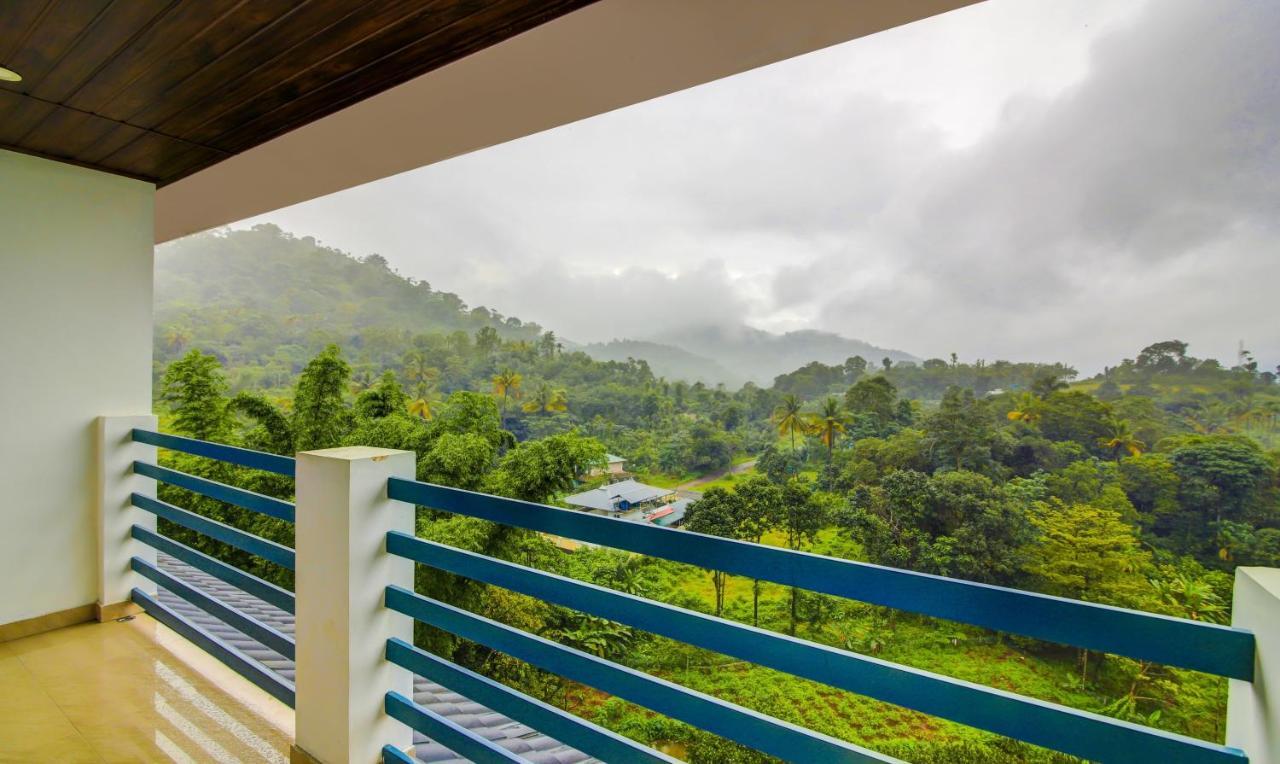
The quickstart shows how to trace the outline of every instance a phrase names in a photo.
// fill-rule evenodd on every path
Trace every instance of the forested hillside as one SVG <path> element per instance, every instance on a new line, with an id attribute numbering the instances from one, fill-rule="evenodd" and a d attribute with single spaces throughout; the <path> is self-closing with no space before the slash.
<path id="1" fill-rule="evenodd" d="M 215 354 L 234 370 L 244 366 L 244 384 L 286 386 L 312 356 L 331 343 L 363 350 L 366 356 L 384 364 L 400 357 L 404 335 L 461 331 L 469 334 L 488 326 L 504 338 L 532 340 L 541 334 L 541 327 L 479 307 L 471 307 L 453 293 L 436 291 L 428 283 L 399 276 L 376 254 L 356 259 L 340 251 L 320 245 L 311 237 L 295 237 L 270 224 L 247 229 L 194 235 L 157 249 L 155 305 L 157 329 L 155 356 L 160 363 L 177 357 L 193 346 Z"/>

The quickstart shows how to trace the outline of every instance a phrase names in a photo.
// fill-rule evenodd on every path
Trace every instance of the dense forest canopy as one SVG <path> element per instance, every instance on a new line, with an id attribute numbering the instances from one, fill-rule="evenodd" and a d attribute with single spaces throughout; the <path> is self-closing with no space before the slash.
<path id="1" fill-rule="evenodd" d="M 552 332 L 400 278 L 376 258 L 357 260 L 266 227 L 227 235 L 231 257 L 210 264 L 189 257 L 168 272 L 157 314 L 157 407 L 170 431 L 277 453 L 359 444 L 412 450 L 422 480 L 551 504 L 580 488 L 608 452 L 622 455 L 639 480 L 694 489 L 686 527 L 690 530 L 1211 622 L 1230 620 L 1231 573 L 1237 565 L 1280 565 L 1280 385 L 1245 353 L 1231 365 L 1194 357 L 1180 340 L 1157 341 L 1087 380 L 1066 364 L 851 356 L 838 363 L 810 361 L 762 386 L 748 383 L 736 389 L 667 379 L 636 358 L 601 361 L 568 346 Z M 590 547 L 567 553 L 538 535 L 420 508 L 417 533 L 424 537 L 825 644 L 1207 739 L 1222 740 L 1226 682 L 1188 671 L 1041 643 L 711 571 Z M 607 621 L 451 576 L 419 573 L 419 590 L 558 641 L 913 762 L 1066 761 L 1070 760 L 917 713 L 733 661 Z M 673 745 L 690 762 L 769 761 L 766 757 L 444 634 L 421 629 L 416 641 L 436 652 L 647 743 Z M 163 498 L 287 544 L 293 541 L 289 525 L 165 486 Z M 191 457 L 168 455 L 183 470 L 287 498 L 288 480 Z M 165 532 L 288 587 L 289 571 L 170 526 Z M 259 280 L 256 245 L 285 246 L 291 286 L 281 290 Z"/>

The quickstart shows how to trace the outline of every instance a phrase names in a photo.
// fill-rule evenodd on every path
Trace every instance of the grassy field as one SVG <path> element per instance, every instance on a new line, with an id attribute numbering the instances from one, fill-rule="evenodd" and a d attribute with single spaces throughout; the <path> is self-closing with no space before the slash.
<path id="1" fill-rule="evenodd" d="M 626 663 L 677 683 L 857 744 L 915 761 L 940 762 L 1066 762 L 1070 759 L 938 718 L 661 638 L 642 641 Z M 812 595 L 803 598 L 798 637 L 911 667 L 1101 714 L 1128 686 L 1119 660 L 1093 656 L 1090 661 L 1101 670 L 1086 683 L 1081 682 L 1076 651 L 856 602 Z M 1226 682 L 1202 675 L 1179 671 L 1182 684 L 1175 705 L 1148 721 L 1159 727 L 1210 740 L 1222 740 Z M 645 571 L 654 597 L 708 612 L 715 602 L 711 573 L 693 566 L 655 561 Z M 770 582 L 761 582 L 760 627 L 785 633 L 789 624 L 790 589 Z M 585 701 L 609 726 L 634 732 L 658 717 L 617 700 Z M 753 581 L 730 576 L 726 581 L 725 618 L 751 624 Z M 820 532 L 808 551 L 850 559 L 860 557 L 860 546 L 831 527 Z M 785 535 L 773 531 L 762 542 L 784 547 Z"/>

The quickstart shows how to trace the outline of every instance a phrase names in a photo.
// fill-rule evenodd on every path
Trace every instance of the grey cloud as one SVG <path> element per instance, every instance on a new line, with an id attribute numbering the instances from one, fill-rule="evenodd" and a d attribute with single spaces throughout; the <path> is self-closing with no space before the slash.
<path id="1" fill-rule="evenodd" d="M 1272 290 L 1280 278 L 1280 3 L 1263 0 L 1154 0 L 1097 33 L 1086 26 L 1103 6 L 1045 1 L 1034 14 L 1024 0 L 993 0 L 982 5 L 478 153 L 269 216 L 300 234 L 312 233 L 354 251 L 380 251 L 404 272 L 511 315 L 538 321 L 573 339 L 643 338 L 695 323 L 747 323 L 779 329 L 822 328 L 922 355 L 1059 359 L 1093 370 L 1152 341 L 1176 335 L 1193 343 L 1193 352 L 1226 356 L 1243 337 L 1268 365 L 1280 360 L 1280 323 L 1272 319 Z M 889 83 L 940 79 L 952 56 L 973 55 L 999 62 L 999 50 L 957 50 L 955 39 L 1011 39 L 1004 65 L 1059 67 L 1058 60 L 1035 60 L 1022 38 L 1048 34 L 1091 41 L 1084 72 L 1070 86 L 998 93 L 1005 105 L 971 142 L 957 146 L 929 106 L 866 78 L 875 72 Z M 1064 28 L 1034 29 L 1042 17 Z"/>

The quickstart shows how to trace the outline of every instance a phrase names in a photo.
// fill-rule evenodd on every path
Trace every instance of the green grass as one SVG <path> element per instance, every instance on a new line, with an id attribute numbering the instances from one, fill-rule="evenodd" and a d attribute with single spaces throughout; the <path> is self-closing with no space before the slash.
<path id="1" fill-rule="evenodd" d="M 730 473 L 716 480 L 697 486 L 696 490 L 704 492 L 713 487 L 731 489 L 737 484 L 749 477 L 757 474 L 754 467 L 739 473 Z"/>
<path id="2" fill-rule="evenodd" d="M 663 488 L 674 488 L 691 480 L 695 479 L 699 476 L 693 473 L 673 474 L 657 472 L 637 472 L 634 477 L 639 482 Z"/>
<path id="3" fill-rule="evenodd" d="M 677 683 L 866 747 L 914 760 L 972 762 L 1062 762 L 1071 760 L 1023 745 L 1015 745 L 989 733 L 660 638 L 642 642 L 627 663 Z M 1090 661 L 1101 671 L 1086 685 L 1081 683 L 1076 651 L 847 600 L 820 597 L 828 615 L 811 625 L 802 621 L 797 634 L 801 638 L 868 655 L 891 662 L 1097 713 L 1128 689 L 1120 659 L 1095 656 Z M 1181 684 L 1174 703 L 1162 709 L 1153 726 L 1205 739 L 1222 740 L 1226 682 L 1191 672 L 1177 672 Z M 715 603 L 711 572 L 692 566 L 656 561 L 645 576 L 654 586 L 651 596 L 709 612 Z M 760 627 L 785 634 L 789 623 L 789 588 L 774 583 L 761 582 Z M 753 581 L 731 575 L 726 581 L 725 618 L 751 624 Z M 832 527 L 822 530 L 806 551 L 852 559 L 861 558 L 860 546 Z M 768 545 L 786 546 L 785 534 L 774 531 L 761 540 Z"/>

